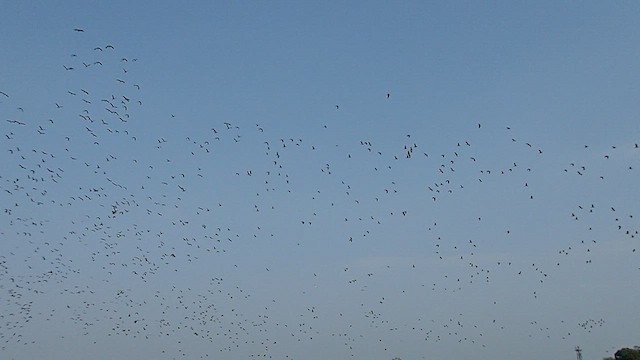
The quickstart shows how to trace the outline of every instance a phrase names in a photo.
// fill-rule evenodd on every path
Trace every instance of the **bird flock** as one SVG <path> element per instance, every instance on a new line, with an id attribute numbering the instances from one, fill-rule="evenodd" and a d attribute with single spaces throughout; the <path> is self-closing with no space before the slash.
<path id="1" fill-rule="evenodd" d="M 458 133 L 442 136 L 418 130 L 382 134 L 366 130 L 345 136 L 345 122 L 363 121 L 349 117 L 349 101 L 326 104 L 326 121 L 312 124 L 312 132 L 271 125 L 269 120 L 212 119 L 204 124 L 182 116 L 179 107 L 159 118 L 146 106 L 145 85 L 139 80 L 146 61 L 122 52 L 116 43 L 102 42 L 88 48 L 72 49 L 55 70 L 64 78 L 67 90 L 28 102 L 14 98 L 11 88 L 0 88 L 2 145 L 0 250 L 0 355 L 18 357 L 56 342 L 91 352 L 124 342 L 158 358 L 271 358 L 304 359 L 329 347 L 341 358 L 390 358 L 407 349 L 426 349 L 441 343 L 495 352 L 500 337 L 518 332 L 524 339 L 565 341 L 571 349 L 577 336 L 595 333 L 608 325 L 605 315 L 576 311 L 561 319 L 540 316 L 546 302 L 554 302 L 559 290 L 616 254 L 632 278 L 640 275 L 638 208 L 633 187 L 640 158 L 636 141 L 576 146 L 573 153 L 560 153 L 543 138 L 510 125 L 471 121 Z M 400 97 L 383 88 L 375 101 L 383 107 Z M 527 304 L 532 313 L 512 313 L 517 304 Z M 77 28 L 69 36 L 86 36 L 85 30 Z"/>

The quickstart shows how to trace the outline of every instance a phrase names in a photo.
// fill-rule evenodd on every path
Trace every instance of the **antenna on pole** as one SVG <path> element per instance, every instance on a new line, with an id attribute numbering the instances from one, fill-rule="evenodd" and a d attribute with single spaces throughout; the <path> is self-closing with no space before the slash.
<path id="1" fill-rule="evenodd" d="M 582 350 L 578 345 L 575 349 L 577 356 L 577 360 L 582 360 Z"/>

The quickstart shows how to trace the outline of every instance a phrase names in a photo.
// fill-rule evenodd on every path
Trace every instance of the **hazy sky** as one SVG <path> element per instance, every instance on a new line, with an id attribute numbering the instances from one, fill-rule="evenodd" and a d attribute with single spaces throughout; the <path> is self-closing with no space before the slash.
<path id="1" fill-rule="evenodd" d="M 0 357 L 4 359 L 198 359 L 393 359 L 470 358 L 573 359 L 579 345 L 585 360 L 610 356 L 620 347 L 640 345 L 640 266 L 638 172 L 640 168 L 640 5 L 635 2 L 360 2 L 178 2 L 5 2 L 0 13 L 0 147 Z"/>

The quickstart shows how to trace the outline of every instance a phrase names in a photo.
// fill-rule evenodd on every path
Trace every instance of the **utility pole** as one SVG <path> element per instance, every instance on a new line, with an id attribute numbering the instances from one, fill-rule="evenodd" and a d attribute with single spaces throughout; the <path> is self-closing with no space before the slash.
<path id="1" fill-rule="evenodd" d="M 582 350 L 578 345 L 575 349 L 575 350 L 577 354 L 577 360 L 582 360 Z"/>

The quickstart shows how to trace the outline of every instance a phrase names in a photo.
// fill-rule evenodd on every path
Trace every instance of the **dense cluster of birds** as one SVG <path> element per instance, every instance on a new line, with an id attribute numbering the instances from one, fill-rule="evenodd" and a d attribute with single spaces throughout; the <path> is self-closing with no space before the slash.
<path id="1" fill-rule="evenodd" d="M 306 349 L 333 343 L 347 357 L 380 351 L 390 355 L 404 341 L 431 343 L 449 341 L 484 348 L 490 333 L 514 331 L 515 326 L 501 309 L 514 299 L 494 292 L 494 283 L 518 283 L 528 290 L 518 298 L 531 301 L 550 296 L 547 285 L 564 265 L 587 267 L 615 239 L 626 253 L 635 253 L 639 226 L 634 208 L 616 196 L 606 203 L 591 195 L 620 187 L 608 177 L 634 177 L 640 153 L 637 143 L 614 144 L 604 153 L 585 144 L 577 161 L 557 166 L 557 155 L 512 128 L 476 123 L 468 124 L 460 137 L 443 140 L 444 146 L 432 147 L 426 135 L 419 132 L 339 140 L 333 122 L 318 124 L 314 133 L 294 134 L 261 122 L 254 124 L 224 120 L 193 131 L 177 111 L 156 124 L 145 118 L 144 87 L 135 77 L 144 61 L 121 53 L 116 44 L 103 43 L 72 53 L 58 68 L 68 80 L 68 90 L 37 106 L 15 102 L 10 88 L 0 89 L 2 145 L 0 249 L 0 354 L 38 345 L 39 331 L 60 327 L 59 337 L 100 344 L 110 337 L 162 341 L 165 357 L 223 356 L 303 359 Z M 576 322 L 540 322 L 532 314 L 525 327 L 528 336 L 571 339 L 572 333 L 593 331 L 607 324 L 599 315 Z M 561 234 L 552 253 L 545 253 L 526 240 L 531 236 L 544 236 L 556 226 L 578 235 Z M 564 216 L 555 224 L 542 224 L 545 203 L 553 203 Z M 519 248 L 544 255 L 530 262 L 509 254 Z M 479 294 L 481 316 L 464 304 L 470 293 Z M 326 104 L 338 118 L 348 104 Z M 394 102 L 393 93 L 381 91 L 380 102 Z M 543 172 L 550 172 L 561 184 L 547 184 Z M 536 229 L 531 235 L 519 219 L 528 219 Z M 451 305 L 436 312 L 429 303 Z M 507 153 L 493 153 L 493 146 L 510 149 Z M 206 351 L 193 349 L 199 342 L 207 343 Z M 76 36 L 84 36 L 84 29 L 74 29 Z M 408 312 L 398 315 L 399 306 Z"/>

